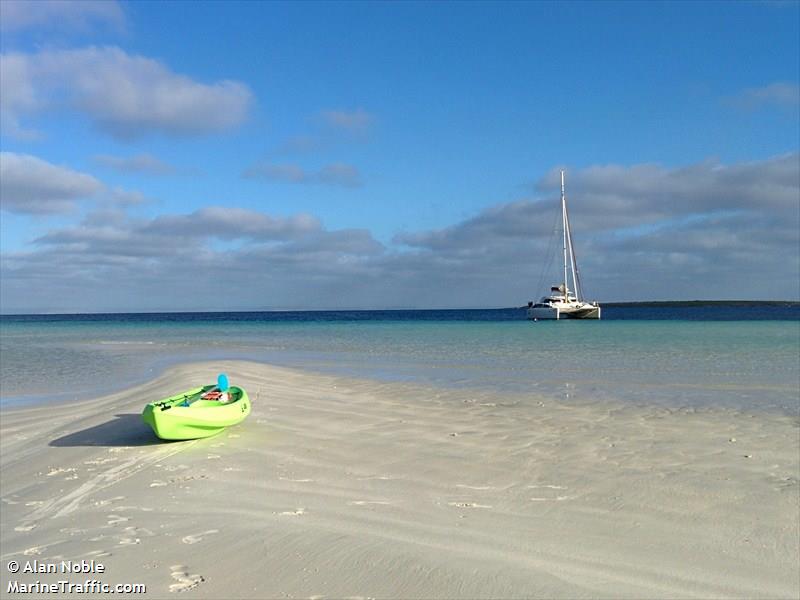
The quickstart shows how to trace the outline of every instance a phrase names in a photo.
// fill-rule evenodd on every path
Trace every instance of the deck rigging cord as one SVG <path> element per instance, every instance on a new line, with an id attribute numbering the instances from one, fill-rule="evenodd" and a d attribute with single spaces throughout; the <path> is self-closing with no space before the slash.
<path id="1" fill-rule="evenodd" d="M 542 263 L 542 266 L 538 282 L 536 288 L 538 294 L 538 290 L 542 290 L 546 274 L 553 262 L 555 257 L 556 243 L 556 239 L 558 232 L 558 222 L 559 212 L 554 210 L 552 225 L 550 229 L 551 233 L 550 234 L 547 248 L 545 254 L 545 259 Z"/>

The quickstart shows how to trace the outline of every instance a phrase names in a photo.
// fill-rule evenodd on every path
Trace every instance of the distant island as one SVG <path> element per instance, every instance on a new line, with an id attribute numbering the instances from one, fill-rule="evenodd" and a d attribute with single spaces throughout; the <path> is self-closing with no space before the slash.
<path id="1" fill-rule="evenodd" d="M 615 307 L 689 307 L 712 306 L 752 306 L 757 305 L 766 306 L 796 306 L 800 305 L 800 301 L 780 300 L 690 300 L 686 301 L 670 300 L 664 300 L 662 301 L 615 302 L 602 302 L 602 306 Z"/>
<path id="2" fill-rule="evenodd" d="M 796 307 L 800 308 L 800 301 L 788 300 L 655 300 L 651 301 L 620 301 L 614 302 L 598 301 L 602 307 L 625 308 L 667 308 L 671 307 L 678 308 L 682 307 L 687 308 L 715 307 L 752 307 L 756 306 L 767 307 Z M 527 306 L 521 306 L 517 308 L 523 309 L 528 308 Z"/>

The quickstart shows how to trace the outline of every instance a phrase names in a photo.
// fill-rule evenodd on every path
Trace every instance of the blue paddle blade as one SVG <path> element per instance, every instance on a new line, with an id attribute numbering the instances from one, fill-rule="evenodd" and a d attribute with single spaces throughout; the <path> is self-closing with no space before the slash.
<path id="1" fill-rule="evenodd" d="M 229 383 L 226 374 L 222 373 L 218 375 L 218 384 L 217 386 L 219 390 L 223 392 L 227 391 L 229 387 Z"/>

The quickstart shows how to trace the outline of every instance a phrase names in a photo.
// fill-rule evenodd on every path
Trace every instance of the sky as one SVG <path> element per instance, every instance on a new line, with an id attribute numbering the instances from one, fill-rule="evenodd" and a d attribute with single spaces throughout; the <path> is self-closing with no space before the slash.
<path id="1" fill-rule="evenodd" d="M 551 259 L 558 212 L 559 170 L 564 168 L 575 249 L 585 293 L 589 300 L 800 299 L 800 1 L 676 2 L 122 2 L 1 0 L 0 13 L 0 313 L 411 308 L 472 308 L 522 306 L 559 282 L 559 263 Z"/>

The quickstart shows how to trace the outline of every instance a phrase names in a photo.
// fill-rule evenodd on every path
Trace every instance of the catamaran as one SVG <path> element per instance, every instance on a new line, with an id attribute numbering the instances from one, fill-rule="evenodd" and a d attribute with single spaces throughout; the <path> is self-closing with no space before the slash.
<path id="1" fill-rule="evenodd" d="M 563 283 L 550 287 L 550 294 L 541 298 L 538 302 L 528 302 L 527 318 L 531 320 L 548 319 L 601 319 L 601 308 L 597 302 L 587 302 L 583 298 L 575 255 L 566 202 L 564 178 L 564 171 L 561 170 L 561 202 L 563 241 Z M 570 288 L 568 275 L 571 275 L 572 288 Z"/>

